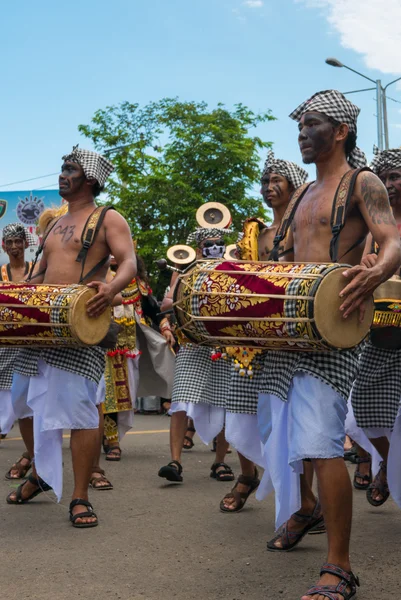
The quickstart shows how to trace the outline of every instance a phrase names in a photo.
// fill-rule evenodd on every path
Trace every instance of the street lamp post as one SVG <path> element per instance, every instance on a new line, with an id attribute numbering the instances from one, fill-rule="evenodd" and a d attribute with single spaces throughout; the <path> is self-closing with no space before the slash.
<path id="1" fill-rule="evenodd" d="M 378 146 L 380 150 L 389 148 L 388 116 L 387 115 L 387 97 L 386 92 L 388 87 L 401 79 L 400 77 L 392 81 L 383 87 L 380 79 L 374 80 L 354 69 L 345 65 L 335 58 L 327 58 L 325 62 L 329 65 L 334 67 L 345 68 L 370 81 L 375 84 L 375 88 L 368 88 L 360 90 L 354 90 L 346 93 L 355 93 L 373 90 L 376 90 L 377 118 L 377 128 Z"/>

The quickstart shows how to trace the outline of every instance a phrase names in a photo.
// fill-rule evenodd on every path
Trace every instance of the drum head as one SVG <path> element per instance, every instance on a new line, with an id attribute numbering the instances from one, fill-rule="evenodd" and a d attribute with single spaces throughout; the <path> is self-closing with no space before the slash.
<path id="1" fill-rule="evenodd" d="M 228 246 L 227 245 L 226 251 L 224 255 L 224 259 L 228 261 L 234 260 L 238 260 L 238 253 L 236 244 L 232 244 Z"/>
<path id="2" fill-rule="evenodd" d="M 196 219 L 200 227 L 207 228 L 225 228 L 229 227 L 232 221 L 231 214 L 228 208 L 223 204 L 216 202 L 208 202 L 200 207 L 197 211 L 196 215 Z"/>
<path id="3" fill-rule="evenodd" d="M 340 292 L 346 285 L 348 280 L 342 275 L 346 267 L 336 267 L 324 277 L 319 286 L 315 297 L 314 312 L 315 324 L 320 334 L 328 344 L 336 348 L 341 349 L 351 348 L 357 346 L 366 336 L 369 332 L 373 320 L 374 308 L 373 297 L 368 303 L 363 322 L 359 322 L 359 310 L 354 311 L 347 319 L 343 318 L 339 309 L 344 300 L 339 297 Z"/>
<path id="4" fill-rule="evenodd" d="M 169 260 L 175 264 L 182 265 L 186 265 L 191 263 L 195 261 L 196 257 L 196 251 L 192 247 L 185 245 L 176 245 L 169 248 L 167 252 L 167 256 Z"/>
<path id="5" fill-rule="evenodd" d="M 71 308 L 71 313 L 70 322 L 72 335 L 78 339 L 83 345 L 97 345 L 104 339 L 110 327 L 111 321 L 111 312 L 108 308 L 101 316 L 95 318 L 88 315 L 86 307 L 86 303 L 96 294 L 96 290 L 89 288 L 84 288 L 77 293 L 77 296 Z"/>

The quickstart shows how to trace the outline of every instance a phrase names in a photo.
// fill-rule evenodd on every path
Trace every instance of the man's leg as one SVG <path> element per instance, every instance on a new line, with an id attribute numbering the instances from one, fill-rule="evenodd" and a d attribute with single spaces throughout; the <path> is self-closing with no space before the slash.
<path id="1" fill-rule="evenodd" d="M 89 430 L 71 430 L 71 443 L 72 461 L 74 476 L 74 488 L 72 496 L 72 500 L 79 498 L 88 501 L 88 488 L 92 470 L 98 448 L 99 438 L 99 429 L 91 429 Z M 98 520 L 94 517 L 86 517 L 77 519 L 76 523 L 92 523 Z M 72 509 L 73 515 L 89 510 L 83 505 L 77 505 Z"/>
<path id="2" fill-rule="evenodd" d="M 170 452 L 172 461 L 177 461 L 168 464 L 160 469 L 158 475 L 170 481 L 182 481 L 181 472 L 182 472 L 181 461 L 181 457 L 187 425 L 187 415 L 185 411 L 179 411 L 172 414 L 170 422 Z M 176 463 L 179 463 L 179 467 Z"/>
<path id="3" fill-rule="evenodd" d="M 100 489 L 104 488 L 108 490 L 113 488 L 111 482 L 105 477 L 105 473 L 103 469 L 101 469 L 100 464 L 101 451 L 104 433 L 104 421 L 103 406 L 102 404 L 98 406 L 99 420 L 98 436 L 97 441 L 96 451 L 90 479 L 90 482 L 93 489 Z"/>
<path id="4" fill-rule="evenodd" d="M 256 466 L 254 463 L 238 452 L 238 455 L 241 467 L 241 474 L 235 485 L 235 491 L 242 495 L 241 500 L 236 495 L 231 492 L 224 497 L 220 504 L 220 507 L 223 512 L 237 512 L 243 508 L 249 495 L 257 489 L 259 482 Z"/>
<path id="5" fill-rule="evenodd" d="M 390 447 L 390 443 L 387 437 L 381 437 L 379 438 L 370 438 L 370 441 L 380 455 L 383 461 L 383 464 L 380 469 L 379 473 L 376 474 L 374 483 L 381 485 L 383 488 L 384 493 L 387 488 L 387 464 L 389 451 Z M 373 489 L 368 491 L 368 493 L 371 493 L 372 499 L 377 502 L 382 502 L 384 498 L 383 494 L 380 493 L 380 489 L 377 487 L 373 487 Z"/>
<path id="6" fill-rule="evenodd" d="M 229 448 L 229 444 L 225 437 L 225 429 L 223 428 L 221 432 L 217 435 L 216 440 L 216 451 L 214 463 L 212 467 L 212 476 L 216 478 L 216 480 L 221 481 L 233 481 L 235 478 L 234 474 L 229 466 L 225 463 L 225 459 L 227 452 Z M 220 464 L 220 466 L 216 467 L 214 466 Z"/>
<path id="7" fill-rule="evenodd" d="M 336 458 L 332 459 L 317 459 L 313 461 L 318 481 L 319 497 L 322 507 L 328 538 L 328 557 L 327 562 L 336 565 L 346 571 L 350 571 L 350 562 L 349 551 L 352 514 L 352 487 L 348 472 L 343 458 Z M 317 585 L 335 585 L 339 584 L 339 578 L 330 574 L 324 574 Z M 301 600 L 325 600 L 324 596 L 317 594 L 310 596 L 303 596 Z M 342 600 L 342 596 L 338 595 L 338 600 Z"/>
<path id="8" fill-rule="evenodd" d="M 33 422 L 33 418 L 27 418 L 23 419 L 19 419 L 19 426 L 22 437 L 31 461 L 33 461 L 34 453 L 34 445 Z M 32 483 L 28 479 L 23 485 L 21 492 L 21 498 L 24 499 L 28 498 L 34 492 L 38 489 L 38 486 Z M 17 493 L 16 491 L 9 495 L 10 501 L 16 501 Z M 32 462 L 32 476 L 36 478 L 37 474 L 35 467 L 34 462 Z"/>
<path id="9" fill-rule="evenodd" d="M 25 476 L 29 469 L 32 462 L 34 449 L 33 432 L 33 418 L 27 418 L 25 419 L 20 419 L 19 424 L 20 432 L 25 444 L 28 457 L 26 455 L 21 457 L 18 461 L 7 473 L 7 479 L 20 479 Z M 30 446 L 28 448 L 27 442 Z"/>

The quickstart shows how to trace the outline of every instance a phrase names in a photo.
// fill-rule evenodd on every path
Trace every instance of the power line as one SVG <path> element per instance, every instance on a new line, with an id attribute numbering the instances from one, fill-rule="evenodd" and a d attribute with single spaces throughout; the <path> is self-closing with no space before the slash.
<path id="1" fill-rule="evenodd" d="M 34 177 L 29 179 L 23 180 L 18 181 L 6 184 L 4 184 L 0 185 L 0 188 L 6 187 L 23 183 L 40 179 L 46 178 L 57 175 L 60 173 L 58 172 L 54 173 L 53 173 L 43 176 Z"/>

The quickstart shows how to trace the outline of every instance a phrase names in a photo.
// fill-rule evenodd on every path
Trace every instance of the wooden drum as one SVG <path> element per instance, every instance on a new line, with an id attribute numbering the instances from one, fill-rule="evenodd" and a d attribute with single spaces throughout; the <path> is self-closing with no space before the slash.
<path id="1" fill-rule="evenodd" d="M 82 285 L 50 285 L 44 284 L 32 285 L 11 283 L 0 285 L 0 346 L 73 346 L 96 345 L 101 342 L 108 332 L 111 321 L 111 311 L 107 310 L 100 317 L 92 318 L 87 313 L 86 302 L 96 294 L 95 290 Z"/>
<path id="2" fill-rule="evenodd" d="M 237 261 L 210 261 L 198 263 L 180 276 L 175 290 L 174 307 L 178 328 L 189 341 L 199 344 L 214 346 L 243 346 L 270 349 L 313 351 L 352 348 L 359 344 L 369 332 L 373 316 L 373 299 L 366 311 L 364 321 L 359 322 L 359 310 L 344 320 L 339 308 L 343 301 L 338 295 L 348 282 L 342 274 L 349 265 L 327 264 L 308 264 Z"/>

